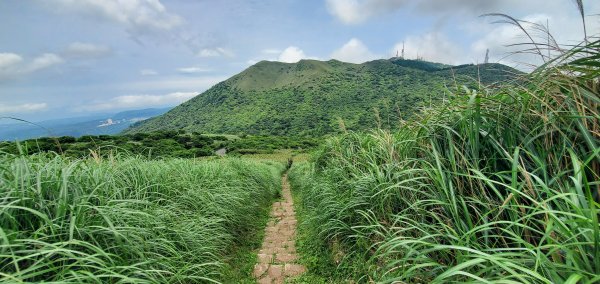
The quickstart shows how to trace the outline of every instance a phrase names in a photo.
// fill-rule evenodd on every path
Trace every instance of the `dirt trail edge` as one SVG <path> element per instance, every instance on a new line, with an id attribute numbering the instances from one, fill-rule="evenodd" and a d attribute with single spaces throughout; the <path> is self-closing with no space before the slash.
<path id="1" fill-rule="evenodd" d="M 298 257 L 295 246 L 296 228 L 297 223 L 290 189 L 286 173 L 282 178 L 282 189 L 283 201 L 274 203 L 270 214 L 271 218 L 269 221 L 265 230 L 265 237 L 261 248 L 258 254 L 258 262 L 254 268 L 253 274 L 259 284 L 268 283 L 283 283 L 288 279 L 298 276 L 307 270 L 304 266 L 297 263 Z"/>

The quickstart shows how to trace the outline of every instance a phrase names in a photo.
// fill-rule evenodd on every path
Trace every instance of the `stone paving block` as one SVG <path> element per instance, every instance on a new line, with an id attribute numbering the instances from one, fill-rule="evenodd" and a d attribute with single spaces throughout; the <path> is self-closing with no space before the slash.
<path id="1" fill-rule="evenodd" d="M 284 253 L 277 253 L 279 254 L 275 254 L 275 261 L 279 263 L 289 263 L 294 262 L 297 260 L 297 256 L 296 254 Z"/>
<path id="2" fill-rule="evenodd" d="M 258 253 L 260 254 L 264 254 L 271 255 L 276 253 L 276 249 L 278 248 L 262 248 L 264 249 L 260 249 Z"/>
<path id="3" fill-rule="evenodd" d="M 273 280 L 269 277 L 265 277 L 260 279 L 256 282 L 259 284 L 272 284 L 273 282 Z"/>
<path id="4" fill-rule="evenodd" d="M 269 276 L 269 277 L 274 278 L 272 279 L 278 278 L 283 276 L 283 265 L 270 265 L 270 266 L 267 272 Z"/>
<path id="5" fill-rule="evenodd" d="M 273 260 L 273 254 L 264 254 L 258 253 L 260 254 L 257 254 L 258 263 L 268 264 L 272 262 Z"/>
<path id="6" fill-rule="evenodd" d="M 253 275 L 255 278 L 259 278 L 264 274 L 266 273 L 269 267 L 269 264 L 261 263 L 259 263 L 254 266 Z"/>
<path id="7" fill-rule="evenodd" d="M 284 269 L 284 275 L 287 276 L 297 276 L 305 272 L 306 272 L 306 268 L 302 265 L 298 264 L 285 264 Z"/>

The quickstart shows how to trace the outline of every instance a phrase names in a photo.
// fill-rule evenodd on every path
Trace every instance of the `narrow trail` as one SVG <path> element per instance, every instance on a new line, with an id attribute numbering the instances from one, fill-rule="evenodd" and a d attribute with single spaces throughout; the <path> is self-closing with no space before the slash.
<path id="1" fill-rule="evenodd" d="M 258 262 L 254 268 L 253 274 L 259 284 L 268 283 L 283 283 L 288 279 L 298 276 L 307 270 L 304 266 L 297 263 L 298 257 L 295 247 L 296 227 L 297 223 L 290 189 L 286 174 L 282 178 L 282 189 L 283 201 L 275 202 L 270 214 L 271 218 L 269 221 L 265 230 L 265 237 L 261 248 L 258 254 Z"/>

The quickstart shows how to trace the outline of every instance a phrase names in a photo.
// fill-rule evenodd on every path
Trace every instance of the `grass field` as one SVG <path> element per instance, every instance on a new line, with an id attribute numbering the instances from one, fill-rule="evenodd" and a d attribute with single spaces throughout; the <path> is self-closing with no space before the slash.
<path id="1" fill-rule="evenodd" d="M 300 208 L 301 230 L 305 234 L 304 261 L 316 279 L 327 279 L 330 283 L 347 277 L 359 282 L 404 283 L 600 283 L 600 227 L 599 223 L 600 167 L 600 89 L 598 63 L 600 41 L 595 41 L 566 52 L 525 78 L 520 85 L 494 89 L 457 90 L 449 102 L 423 111 L 419 118 L 409 121 L 398 132 L 376 131 L 368 133 L 349 133 L 326 141 L 312 162 L 296 165 L 289 175 Z"/>
<path id="2" fill-rule="evenodd" d="M 284 164 L 236 159 L 217 159 L 209 161 L 170 159 L 151 161 L 134 157 L 111 157 L 103 159 L 71 159 L 51 154 L 24 156 L 1 154 L 0 160 L 0 278 L 10 282 L 133 283 L 201 283 L 222 281 L 228 277 L 250 276 L 253 260 L 251 255 L 239 252 L 257 239 L 257 232 L 262 231 L 270 205 L 280 190 L 280 175 L 284 168 Z M 225 263 L 236 254 L 243 255 L 246 259 Z"/>

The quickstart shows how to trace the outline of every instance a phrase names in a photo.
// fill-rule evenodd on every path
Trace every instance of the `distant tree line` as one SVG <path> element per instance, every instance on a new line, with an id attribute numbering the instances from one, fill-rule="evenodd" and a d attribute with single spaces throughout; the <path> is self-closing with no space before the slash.
<path id="1" fill-rule="evenodd" d="M 0 153 L 23 154 L 27 155 L 45 152 L 54 152 L 71 157 L 80 157 L 92 155 L 107 155 L 118 152 L 124 152 L 136 155 L 142 155 L 151 158 L 163 158 L 170 157 L 189 158 L 211 156 L 219 149 L 226 149 L 228 153 L 235 155 L 262 153 L 270 153 L 278 149 L 295 149 L 301 151 L 315 147 L 319 142 L 313 138 L 300 138 L 273 136 L 254 136 L 248 135 L 232 136 L 202 134 L 198 132 L 186 132 L 182 130 L 170 130 L 168 131 L 157 131 L 146 133 L 138 133 L 122 135 L 100 135 L 96 136 L 88 135 L 77 138 L 69 136 L 55 137 L 45 137 L 17 142 L 0 142 Z"/>

